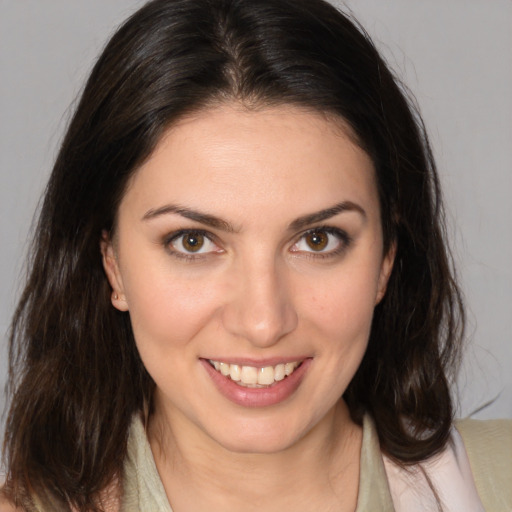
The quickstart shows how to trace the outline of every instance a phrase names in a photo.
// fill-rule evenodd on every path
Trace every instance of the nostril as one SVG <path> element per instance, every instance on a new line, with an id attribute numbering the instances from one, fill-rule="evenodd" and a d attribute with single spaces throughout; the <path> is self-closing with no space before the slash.
<path id="1" fill-rule="evenodd" d="M 249 262 L 245 261 L 229 297 L 223 308 L 222 315 L 223 326 L 230 332 L 236 336 L 246 339 L 258 347 L 269 347 L 276 343 L 284 336 L 295 329 L 298 322 L 297 315 L 286 284 L 285 277 L 275 269 L 275 262 L 263 263 L 261 256 L 257 261 L 253 258 Z"/>

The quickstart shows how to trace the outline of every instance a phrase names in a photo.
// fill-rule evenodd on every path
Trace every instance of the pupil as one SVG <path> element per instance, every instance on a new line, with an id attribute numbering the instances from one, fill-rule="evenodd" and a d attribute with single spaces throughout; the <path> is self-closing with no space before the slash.
<path id="1" fill-rule="evenodd" d="M 192 252 L 196 252 L 201 249 L 204 242 L 204 238 L 201 234 L 195 233 L 191 233 L 184 237 L 183 244 L 184 248 L 188 251 Z"/>
<path id="2" fill-rule="evenodd" d="M 320 232 L 313 232 L 308 235 L 307 240 L 308 245 L 314 250 L 318 251 L 324 249 L 327 245 L 328 240 L 328 236 L 324 233 Z"/>

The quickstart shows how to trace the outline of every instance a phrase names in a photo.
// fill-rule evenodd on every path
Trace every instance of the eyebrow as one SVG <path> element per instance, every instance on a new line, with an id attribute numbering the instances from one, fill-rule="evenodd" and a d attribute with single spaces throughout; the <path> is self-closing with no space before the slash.
<path id="1" fill-rule="evenodd" d="M 302 229 L 312 224 L 326 220 L 344 212 L 358 212 L 365 220 L 367 217 L 365 210 L 359 205 L 350 201 L 343 201 L 329 208 L 299 217 L 290 224 L 289 229 L 295 231 Z"/>
<path id="2" fill-rule="evenodd" d="M 230 223 L 216 216 L 181 206 L 169 204 L 156 209 L 150 209 L 143 215 L 142 220 L 147 221 L 165 215 L 172 214 L 176 214 L 188 219 L 193 220 L 210 227 L 232 233 L 240 231 Z M 292 231 L 300 230 L 312 224 L 326 220 L 344 212 L 358 212 L 365 220 L 367 217 L 366 212 L 362 207 L 355 203 L 350 201 L 343 201 L 331 207 L 309 214 L 300 217 L 291 222 L 288 229 Z"/>
<path id="3" fill-rule="evenodd" d="M 218 217 L 198 211 L 176 205 L 169 204 L 156 209 L 151 209 L 146 212 L 142 218 L 143 221 L 150 220 L 163 215 L 172 214 L 176 214 L 188 219 L 196 221 L 207 226 L 232 233 L 237 231 L 232 224 Z"/>

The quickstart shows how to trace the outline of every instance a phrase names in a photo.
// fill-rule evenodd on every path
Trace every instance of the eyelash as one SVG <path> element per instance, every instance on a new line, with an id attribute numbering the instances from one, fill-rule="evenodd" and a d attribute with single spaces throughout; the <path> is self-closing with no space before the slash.
<path id="1" fill-rule="evenodd" d="M 302 252 L 302 257 L 321 259 L 334 258 L 341 255 L 349 248 L 353 241 L 346 231 L 330 226 L 316 226 L 304 232 L 297 238 L 297 239 L 294 245 L 298 244 L 303 239 L 307 236 L 314 233 L 324 233 L 336 237 L 339 241 L 339 246 L 332 250 L 327 252 L 306 251 Z"/>
<path id="2" fill-rule="evenodd" d="M 191 234 L 198 235 L 203 237 L 212 243 L 215 243 L 215 237 L 209 232 L 199 229 L 181 229 L 166 236 L 163 242 L 163 244 L 166 249 L 172 256 L 185 261 L 191 262 L 203 259 L 208 256 L 209 253 L 188 253 L 179 251 L 172 248 L 172 243 L 178 240 L 185 235 L 189 235 Z"/>
<path id="3" fill-rule="evenodd" d="M 332 258 L 343 254 L 349 247 L 353 240 L 344 230 L 330 226 L 317 226 L 306 231 L 296 238 L 293 247 L 307 236 L 314 233 L 325 233 L 339 239 L 339 247 L 327 252 L 303 251 L 291 251 L 297 254 L 300 253 L 304 257 L 318 259 Z M 209 232 L 199 229 L 181 229 L 166 236 L 163 241 L 163 245 L 172 256 L 185 261 L 192 262 L 206 258 L 212 252 L 200 253 L 196 254 L 178 251 L 172 248 L 172 243 L 178 240 L 185 235 L 192 234 L 202 236 L 210 242 L 215 244 L 215 237 Z"/>

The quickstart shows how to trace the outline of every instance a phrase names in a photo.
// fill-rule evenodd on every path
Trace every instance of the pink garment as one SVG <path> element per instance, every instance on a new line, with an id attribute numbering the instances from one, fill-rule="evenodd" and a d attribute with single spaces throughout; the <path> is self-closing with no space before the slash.
<path id="1" fill-rule="evenodd" d="M 417 464 L 406 469 L 401 468 L 385 456 L 383 458 L 393 502 L 396 512 L 422 512 L 439 510 L 435 496 L 425 476 L 427 475 L 441 502 L 443 512 L 486 512 L 477 492 L 469 461 L 462 438 L 455 428 L 453 428 L 450 440 L 443 452 L 420 464 Z"/>

